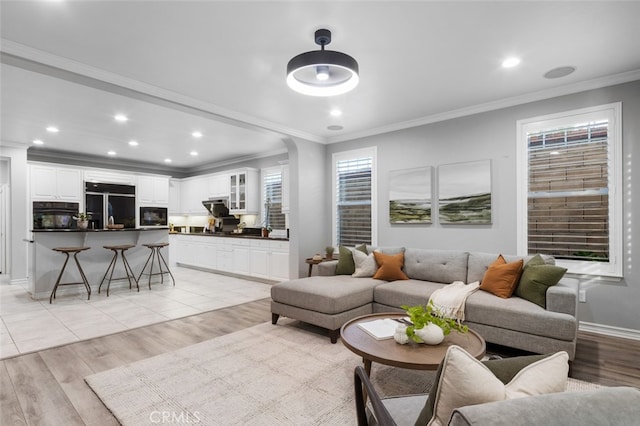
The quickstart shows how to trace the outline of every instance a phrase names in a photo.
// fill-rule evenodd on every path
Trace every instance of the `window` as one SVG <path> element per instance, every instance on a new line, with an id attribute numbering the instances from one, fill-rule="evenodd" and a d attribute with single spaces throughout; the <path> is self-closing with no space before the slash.
<path id="1" fill-rule="evenodd" d="M 337 153 L 333 155 L 333 244 L 351 246 L 363 243 L 376 244 L 376 188 L 376 151 L 374 147 L 360 150 Z"/>
<path id="2" fill-rule="evenodd" d="M 262 169 L 262 222 L 263 226 L 270 225 L 273 230 L 286 230 L 286 220 L 285 215 L 282 211 L 282 172 L 280 167 Z"/>
<path id="3" fill-rule="evenodd" d="M 618 103 L 518 121 L 518 245 L 520 254 L 548 254 L 554 256 L 558 264 L 568 268 L 569 273 L 610 276 L 622 276 L 622 239 L 621 230 L 622 210 L 621 187 L 622 180 L 621 133 L 621 105 Z"/>

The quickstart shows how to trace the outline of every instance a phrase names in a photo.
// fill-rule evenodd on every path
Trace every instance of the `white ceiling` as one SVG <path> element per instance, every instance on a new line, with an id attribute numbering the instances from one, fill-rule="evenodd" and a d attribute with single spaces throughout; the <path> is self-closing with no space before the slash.
<path id="1" fill-rule="evenodd" d="M 2 66 L 1 85 L 2 143 L 30 144 L 37 137 L 46 142 L 42 148 L 104 157 L 109 149 L 116 150 L 118 160 L 144 162 L 164 167 L 163 159 L 172 158 L 171 167 L 186 169 L 285 150 L 282 138 L 291 135 L 322 143 L 337 142 L 463 114 L 640 78 L 640 1 L 571 2 L 291 1 L 1 1 Z M 348 94 L 330 98 L 311 98 L 291 91 L 284 82 L 287 61 L 301 52 L 318 49 L 313 40 L 314 30 L 324 27 L 334 32 L 330 49 L 344 52 L 359 60 L 361 85 Z M 575 73 L 553 81 L 542 77 L 551 68 L 567 65 L 578 67 Z M 501 69 L 501 61 L 512 54 L 523 59 L 520 67 Z M 111 118 L 118 112 L 126 113 L 131 121 L 121 124 Z M 48 134 L 43 128 L 53 124 L 61 129 L 57 135 Z M 329 115 L 330 109 L 338 107 L 344 112 L 338 119 Z M 189 135 L 196 128 L 205 134 L 199 141 Z M 133 138 L 141 144 L 133 150 L 126 143 Z M 331 125 L 343 126 L 343 131 L 327 130 Z M 197 158 L 189 155 L 191 149 L 199 152 Z"/>

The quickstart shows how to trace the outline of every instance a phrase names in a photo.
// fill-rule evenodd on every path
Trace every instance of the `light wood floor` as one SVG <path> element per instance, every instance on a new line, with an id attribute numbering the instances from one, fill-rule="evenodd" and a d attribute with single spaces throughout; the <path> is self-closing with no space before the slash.
<path id="1" fill-rule="evenodd" d="M 265 322 L 270 320 L 269 298 L 258 301 L 89 340 L 0 361 L 0 424 L 5 425 L 116 425 L 119 424 L 83 380 L 85 376 L 174 350 L 222 335 Z M 637 355 L 640 351 L 640 342 L 585 333 L 580 333 L 576 360 L 573 364 L 572 377 L 606 385 L 629 385 L 640 387 L 640 372 Z M 498 353 L 501 348 L 491 348 Z"/>

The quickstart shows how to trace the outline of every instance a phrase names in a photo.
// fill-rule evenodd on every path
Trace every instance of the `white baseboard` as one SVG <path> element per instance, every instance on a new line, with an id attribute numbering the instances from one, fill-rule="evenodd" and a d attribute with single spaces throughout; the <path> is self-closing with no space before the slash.
<path id="1" fill-rule="evenodd" d="M 605 325 L 580 321 L 579 324 L 579 330 L 581 331 L 588 332 L 610 336 L 623 338 L 635 340 L 640 340 L 640 330 L 628 329 L 624 328 Z"/>

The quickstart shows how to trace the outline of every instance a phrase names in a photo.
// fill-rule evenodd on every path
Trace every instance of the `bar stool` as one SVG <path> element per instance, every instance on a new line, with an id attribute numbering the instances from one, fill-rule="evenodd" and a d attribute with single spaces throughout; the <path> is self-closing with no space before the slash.
<path id="1" fill-rule="evenodd" d="M 136 278 L 125 256 L 125 251 L 131 248 L 135 247 L 135 245 L 128 244 L 126 245 L 103 246 L 103 248 L 114 251 L 114 255 L 101 281 L 98 291 L 100 293 L 101 286 L 109 273 L 109 277 L 107 285 L 107 298 L 109 295 L 110 281 L 128 279 L 130 290 L 132 287 L 131 279 L 133 279 L 136 284 L 137 290 L 139 292 L 138 280 Z M 126 276 L 118 278 L 112 278 L 115 269 L 119 252 L 121 256 Z"/>
<path id="2" fill-rule="evenodd" d="M 90 300 L 91 290 L 90 286 L 83 270 L 77 257 L 78 253 L 82 251 L 89 250 L 91 247 L 86 247 L 56 247 L 51 249 L 57 252 L 64 253 L 66 256 L 65 261 L 51 293 L 50 298 L 50 304 L 52 303 L 52 299 L 56 298 L 56 292 L 59 286 L 66 285 L 72 285 L 83 284 L 87 290 L 88 296 L 88 300 Z M 74 254 L 74 259 L 82 279 L 82 282 L 76 282 L 62 283 L 60 282 L 69 259 L 70 253 Z"/>
<path id="3" fill-rule="evenodd" d="M 165 247 L 169 245 L 169 243 L 150 243 L 148 244 L 143 244 L 143 246 L 148 247 L 151 251 L 149 256 L 139 275 L 138 280 L 139 281 L 143 274 L 149 275 L 149 280 L 148 285 L 151 290 L 151 275 L 161 275 L 161 283 L 163 283 L 164 274 L 169 274 L 171 277 L 173 282 L 173 286 L 175 286 L 175 280 L 161 252 L 161 248 Z M 156 258 L 159 269 L 159 272 L 153 273 L 154 262 Z M 144 272 L 149 262 L 151 262 L 148 274 Z M 166 269 L 164 272 L 162 267 L 162 263 L 164 263 Z"/>

